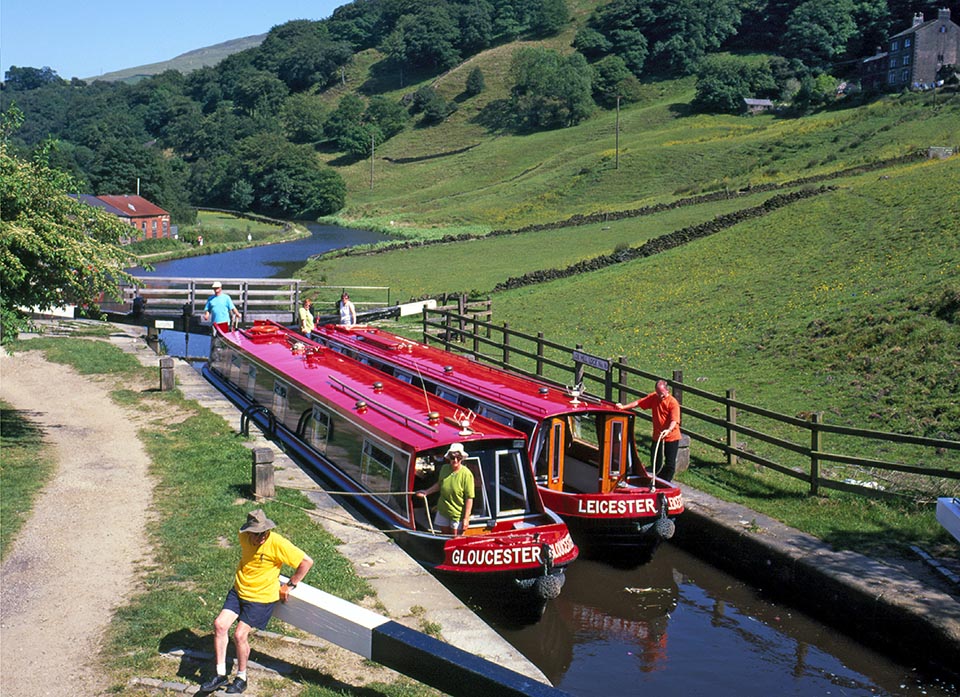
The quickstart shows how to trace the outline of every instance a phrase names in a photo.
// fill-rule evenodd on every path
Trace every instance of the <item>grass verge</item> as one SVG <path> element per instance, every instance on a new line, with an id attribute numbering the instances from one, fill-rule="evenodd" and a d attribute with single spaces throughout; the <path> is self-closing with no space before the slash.
<path id="1" fill-rule="evenodd" d="M 56 466 L 55 454 L 49 445 L 44 442 L 44 434 L 38 426 L 30 421 L 29 416 L 13 408 L 5 402 L 0 401 L 0 479 L 2 483 L 0 490 L 0 559 L 4 559 L 17 533 L 23 525 L 39 492 L 50 477 Z"/>

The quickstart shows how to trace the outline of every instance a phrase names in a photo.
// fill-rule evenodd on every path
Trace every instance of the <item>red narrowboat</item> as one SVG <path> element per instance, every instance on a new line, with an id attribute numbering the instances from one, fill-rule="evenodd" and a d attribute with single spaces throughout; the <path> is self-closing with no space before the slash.
<path id="1" fill-rule="evenodd" d="M 565 568 L 579 553 L 563 520 L 544 507 L 531 474 L 524 434 L 489 419 L 477 419 L 467 428 L 460 422 L 456 406 L 272 322 L 257 321 L 249 328 L 225 332 L 215 330 L 205 376 L 243 410 L 243 417 L 256 423 L 329 487 L 329 493 L 389 534 L 412 557 L 444 579 L 459 580 L 495 593 L 500 604 L 539 616 L 546 601 L 560 594 Z M 443 457 L 453 443 L 461 444 L 466 453 L 462 463 L 474 473 L 475 495 L 471 517 L 463 535 L 442 535 L 431 522 L 437 494 L 428 499 L 415 494 L 437 482 Z"/>
<path id="2" fill-rule="evenodd" d="M 684 511 L 680 488 L 648 472 L 639 457 L 634 436 L 634 414 L 608 402 L 557 385 L 479 363 L 470 357 L 410 340 L 376 327 L 324 325 L 317 327 L 312 336 L 321 342 L 458 405 L 464 415 L 480 415 L 520 430 L 528 436 L 529 455 L 544 504 L 565 519 L 579 546 L 591 555 L 638 563 L 648 561 L 661 541 L 673 537 L 675 517 Z"/>

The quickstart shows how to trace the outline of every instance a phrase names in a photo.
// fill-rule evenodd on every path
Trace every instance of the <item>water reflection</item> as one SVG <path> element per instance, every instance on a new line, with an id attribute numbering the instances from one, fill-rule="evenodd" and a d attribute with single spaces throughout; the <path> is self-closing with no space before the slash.
<path id="1" fill-rule="evenodd" d="M 567 582 L 559 598 L 549 605 L 540 623 L 527 627 L 496 627 L 503 636 L 534 662 L 554 684 L 576 696 L 629 695 L 650 691 L 655 694 L 770 695 L 890 695 L 921 694 L 943 696 L 956 694 L 954 685 L 898 664 L 789 608 L 766 601 L 760 592 L 666 544 L 651 563 L 636 569 L 619 569 L 597 562 L 579 560 L 567 570 Z"/>

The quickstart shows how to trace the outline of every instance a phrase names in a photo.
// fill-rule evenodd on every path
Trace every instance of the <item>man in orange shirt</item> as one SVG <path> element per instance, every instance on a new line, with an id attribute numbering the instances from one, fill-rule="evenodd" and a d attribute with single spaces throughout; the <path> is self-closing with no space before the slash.
<path id="1" fill-rule="evenodd" d="M 658 441 L 662 435 L 663 440 L 658 447 L 664 458 L 664 466 L 656 473 L 668 481 L 673 479 L 676 469 L 676 462 L 681 438 L 680 425 L 680 405 L 670 393 L 666 381 L 661 379 L 657 381 L 654 392 L 627 404 L 617 404 L 618 408 L 627 409 L 638 408 L 651 410 L 653 426 L 653 442 L 651 446 L 651 464 L 654 460 Z"/>

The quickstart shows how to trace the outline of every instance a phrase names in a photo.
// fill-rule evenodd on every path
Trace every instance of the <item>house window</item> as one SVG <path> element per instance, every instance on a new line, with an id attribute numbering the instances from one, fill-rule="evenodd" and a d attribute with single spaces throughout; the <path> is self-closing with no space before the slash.
<path id="1" fill-rule="evenodd" d="M 152 230 L 154 234 L 156 233 L 157 229 L 157 222 L 156 220 L 152 220 L 151 225 Z"/>
<path id="2" fill-rule="evenodd" d="M 939 28 L 939 32 L 942 33 L 946 33 L 947 29 L 947 27 L 946 26 L 942 26 Z"/>
<path id="3" fill-rule="evenodd" d="M 902 61 L 902 65 L 906 66 L 910 64 L 910 56 L 908 55 L 904 55 Z"/>
<path id="4" fill-rule="evenodd" d="M 890 71 L 888 75 L 888 83 L 891 84 L 895 84 L 897 81 L 896 77 L 896 73 L 894 71 Z"/>
<path id="5" fill-rule="evenodd" d="M 909 80 L 910 76 L 910 71 L 908 70 L 903 70 L 902 72 L 902 76 L 901 80 L 905 82 Z"/>
<path id="6" fill-rule="evenodd" d="M 891 51 L 895 51 L 899 50 L 899 42 L 897 41 L 892 41 L 890 49 Z"/>
<path id="7" fill-rule="evenodd" d="M 893 68 L 897 67 L 897 62 L 896 58 L 890 58 L 889 63 L 889 67 Z"/>
<path id="8" fill-rule="evenodd" d="M 909 37 L 904 39 L 904 48 L 906 48 L 910 47 L 911 43 L 911 37 L 910 39 Z"/>

